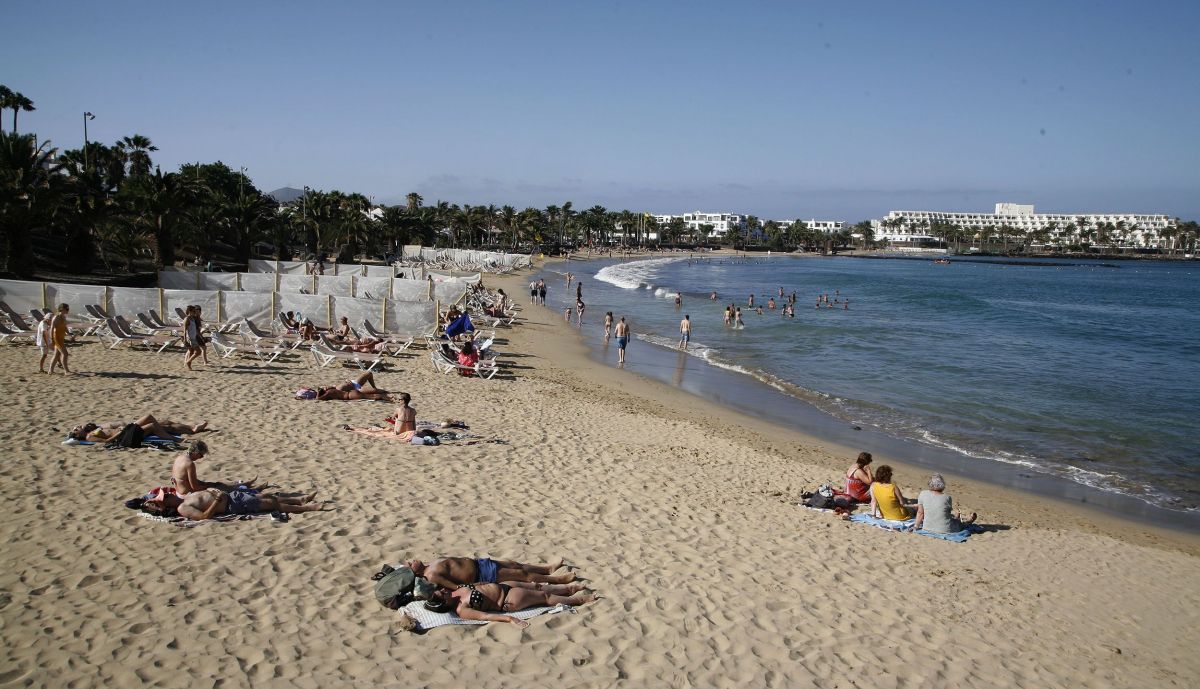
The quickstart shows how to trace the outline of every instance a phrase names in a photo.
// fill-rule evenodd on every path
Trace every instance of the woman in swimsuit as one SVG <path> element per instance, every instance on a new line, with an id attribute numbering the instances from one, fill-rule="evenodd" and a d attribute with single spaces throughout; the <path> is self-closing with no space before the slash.
<path id="1" fill-rule="evenodd" d="M 342 316 L 340 319 L 340 326 L 333 331 L 332 335 L 334 339 L 340 342 L 349 342 L 352 338 L 352 332 L 346 316 Z"/>
<path id="2" fill-rule="evenodd" d="M 377 387 L 372 373 L 368 372 L 361 375 L 356 379 L 345 382 L 333 387 L 321 387 L 317 389 L 317 395 L 314 399 L 318 401 L 335 400 L 343 400 L 350 401 L 366 399 L 375 400 L 390 400 L 390 392 Z M 371 388 L 369 390 L 363 389 L 367 387 Z"/>
<path id="3" fill-rule="evenodd" d="M 435 612 L 448 612 L 452 610 L 462 619 L 487 621 L 508 622 L 523 628 L 530 624 L 509 614 L 505 614 L 536 607 L 553 606 L 562 604 L 574 606 L 585 604 L 595 599 L 595 595 L 578 583 L 561 584 L 510 581 L 499 583 L 479 583 L 463 585 L 454 590 L 438 589 L 426 603 L 426 608 Z"/>
<path id="4" fill-rule="evenodd" d="M 870 486 L 874 480 L 871 470 L 869 466 L 872 461 L 872 455 L 868 452 L 861 452 L 853 465 L 847 469 L 845 477 L 845 493 L 859 502 L 864 503 L 870 502 Z"/>

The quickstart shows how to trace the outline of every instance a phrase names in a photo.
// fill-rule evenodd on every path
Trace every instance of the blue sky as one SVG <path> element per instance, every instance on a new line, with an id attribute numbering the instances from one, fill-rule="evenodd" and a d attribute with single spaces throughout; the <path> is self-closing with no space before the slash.
<path id="1" fill-rule="evenodd" d="M 89 137 L 110 143 L 133 132 L 151 137 L 164 170 L 185 162 L 221 160 L 248 173 L 263 190 L 286 186 L 357 191 L 391 203 L 413 190 L 431 202 L 590 206 L 663 212 L 730 210 L 772 218 L 865 219 L 896 209 L 990 210 L 994 201 L 1033 203 L 1045 211 L 1137 211 L 1200 218 L 1200 54 L 1195 41 L 1200 2 L 883 2 L 879 3 L 683 2 L 122 2 L 14 2 L 4 13 L 9 30 L 0 46 L 0 82 L 33 99 L 38 111 L 21 114 L 18 125 L 67 149 L 82 145 L 82 111 L 94 111 Z"/>

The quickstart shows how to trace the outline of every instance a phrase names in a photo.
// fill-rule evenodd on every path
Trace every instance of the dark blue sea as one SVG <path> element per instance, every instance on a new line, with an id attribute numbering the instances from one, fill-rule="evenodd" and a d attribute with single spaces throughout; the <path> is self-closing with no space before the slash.
<path id="1" fill-rule="evenodd" d="M 813 407 L 838 422 L 950 452 L 970 463 L 999 463 L 1135 498 L 1174 511 L 1200 508 L 1200 311 L 1200 263 L 1137 261 L 1046 261 L 1036 265 L 956 259 L 948 266 L 924 260 L 775 256 L 690 258 L 684 256 L 630 261 L 571 261 L 544 271 L 550 286 L 550 305 L 561 310 L 575 298 L 561 274 L 569 270 L 584 281 L 586 339 L 598 349 L 604 311 L 627 316 L 637 337 L 630 349 L 630 368 L 637 371 L 638 347 L 674 354 L 682 314 L 689 314 L 694 328 L 686 365 L 720 368 L 739 377 L 752 406 L 758 389 L 764 406 L 781 393 Z M 723 311 L 730 304 L 741 307 L 744 329 L 724 326 Z M 782 316 L 779 290 L 796 296 L 795 317 Z M 747 306 L 751 294 L 759 306 L 774 296 L 778 306 L 761 314 Z M 684 374 L 682 363 L 675 372 L 657 372 L 665 381 Z M 605 361 L 616 361 L 614 347 L 602 350 Z M 814 306 L 826 294 L 833 308 Z"/>

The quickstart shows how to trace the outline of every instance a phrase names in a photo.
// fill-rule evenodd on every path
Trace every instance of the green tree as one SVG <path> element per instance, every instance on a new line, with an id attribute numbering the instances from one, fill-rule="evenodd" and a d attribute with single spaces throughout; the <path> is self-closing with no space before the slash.
<path id="1" fill-rule="evenodd" d="M 143 177 L 149 174 L 152 164 L 150 153 L 158 150 L 147 137 L 135 134 L 131 136 L 123 137 L 116 145 L 122 159 L 127 166 L 127 174 L 131 177 Z"/>
<path id="2" fill-rule="evenodd" d="M 4 85 L 0 85 L 0 112 L 4 109 L 13 109 L 13 117 L 12 134 L 17 134 L 17 126 L 18 112 L 23 111 L 30 112 L 36 109 L 30 99 L 18 92 L 13 91 Z"/>
<path id="3" fill-rule="evenodd" d="M 31 236 L 34 231 L 48 228 L 61 195 L 58 180 L 59 164 L 54 161 L 55 149 L 51 148 L 48 141 L 36 145 L 33 135 L 6 134 L 0 129 L 0 235 L 0 248 L 4 249 L 4 265 L 7 271 L 22 277 L 32 277 L 35 265 Z"/>

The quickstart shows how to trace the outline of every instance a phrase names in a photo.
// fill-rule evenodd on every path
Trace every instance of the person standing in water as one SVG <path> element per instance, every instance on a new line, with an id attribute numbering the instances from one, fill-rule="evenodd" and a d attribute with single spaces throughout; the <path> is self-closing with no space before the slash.
<path id="1" fill-rule="evenodd" d="M 681 337 L 679 343 L 679 348 L 686 350 L 687 346 L 690 341 L 691 328 L 690 319 L 690 315 L 685 314 L 685 316 L 680 324 Z"/>
<path id="2" fill-rule="evenodd" d="M 610 339 L 613 323 L 613 313 L 609 311 L 605 314 L 604 325 L 604 337 L 606 342 Z"/>
<path id="3" fill-rule="evenodd" d="M 625 361 L 625 351 L 628 343 L 629 329 L 624 316 L 622 316 L 616 326 L 615 331 L 618 349 L 618 365 L 624 366 Z"/>

